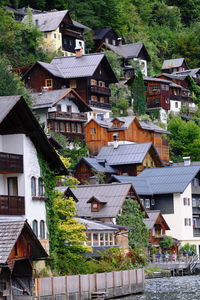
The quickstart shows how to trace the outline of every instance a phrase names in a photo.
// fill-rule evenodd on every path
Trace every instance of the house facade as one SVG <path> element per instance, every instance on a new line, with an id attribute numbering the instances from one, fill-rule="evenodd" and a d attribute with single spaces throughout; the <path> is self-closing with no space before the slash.
<path id="1" fill-rule="evenodd" d="M 70 88 L 74 89 L 87 104 L 91 107 L 92 111 L 87 114 L 88 119 L 95 118 L 106 118 L 110 116 L 111 112 L 111 106 L 110 99 L 111 91 L 109 87 L 110 83 L 118 82 L 113 72 L 111 67 L 104 54 L 100 53 L 83 55 L 81 49 L 76 50 L 76 51 L 76 56 L 55 58 L 49 63 L 37 62 L 24 74 L 23 79 L 25 81 L 26 87 L 35 92 L 41 92 L 44 90 L 52 90 L 64 88 Z"/>
<path id="2" fill-rule="evenodd" d="M 71 19 L 70 15 L 68 10 L 58 11 L 54 10 L 52 11 L 42 12 L 38 13 L 34 13 L 32 17 L 33 24 L 43 33 L 43 43 L 42 47 L 48 50 L 57 52 L 58 51 L 63 51 L 64 56 L 68 56 L 75 55 L 75 48 L 81 46 L 85 54 L 84 30 L 91 30 L 91 29 Z M 25 16 L 22 21 L 24 23 L 28 23 L 28 16 Z"/>
<path id="3" fill-rule="evenodd" d="M 61 89 L 59 90 L 45 91 L 41 93 L 35 93 L 31 94 L 33 99 L 32 109 L 36 114 L 39 117 L 40 123 L 44 130 L 47 131 L 47 130 L 60 133 L 64 135 L 70 143 L 77 139 L 85 141 L 84 127 L 84 123 L 87 121 L 87 117 L 86 113 L 92 110 L 83 100 L 73 89 Z"/>
<path id="4" fill-rule="evenodd" d="M 42 156 L 52 171 L 58 174 L 66 174 L 66 170 L 58 156 L 48 141 L 46 136 L 22 97 L 18 96 L 10 96 L 6 97 L 0 97 L 0 186 L 0 218 L 9 219 L 14 216 L 16 218 L 22 218 L 27 219 L 35 234 L 41 241 L 48 251 L 48 230 L 46 222 L 46 211 L 45 202 L 48 200 L 45 196 L 41 170 L 38 155 Z"/>
<path id="5" fill-rule="evenodd" d="M 119 145 L 124 144 L 137 143 L 152 142 L 164 164 L 167 164 L 169 161 L 169 151 L 167 139 L 163 139 L 162 134 L 168 136 L 169 132 L 161 128 L 150 122 L 146 121 L 138 121 L 136 117 L 132 116 L 128 117 L 124 117 L 112 118 L 101 120 L 95 119 L 89 121 L 85 126 L 86 142 L 90 151 L 91 155 L 97 155 L 103 146 L 112 145 L 117 141 Z"/>

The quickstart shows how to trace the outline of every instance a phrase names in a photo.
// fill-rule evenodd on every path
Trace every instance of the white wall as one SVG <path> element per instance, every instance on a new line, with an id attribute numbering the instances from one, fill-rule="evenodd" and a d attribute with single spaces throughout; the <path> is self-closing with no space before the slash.
<path id="1" fill-rule="evenodd" d="M 170 111 L 176 114 L 177 113 L 179 113 L 181 108 L 181 101 L 170 100 Z M 178 106 L 177 108 L 176 106 L 176 102 Z"/>
<path id="2" fill-rule="evenodd" d="M 181 241 L 184 240 L 192 240 L 193 238 L 192 214 L 192 205 L 191 188 L 191 184 L 188 185 L 183 194 L 177 193 L 173 195 L 174 205 L 174 214 L 164 214 L 164 217 L 170 228 L 170 229 L 167 234 Z M 186 218 L 190 218 L 191 220 L 191 225 L 189 226 L 185 226 L 184 219 Z M 186 198 L 190 198 L 190 205 L 185 205 L 184 207 L 184 203 L 183 198 Z"/>
<path id="3" fill-rule="evenodd" d="M 97 115 L 100 114 L 102 114 L 104 119 L 106 118 L 110 118 L 111 116 L 111 110 L 102 109 L 100 108 L 92 107 L 91 106 L 92 110 L 91 112 L 87 112 L 87 120 L 90 121 L 92 119 L 97 119 Z"/>

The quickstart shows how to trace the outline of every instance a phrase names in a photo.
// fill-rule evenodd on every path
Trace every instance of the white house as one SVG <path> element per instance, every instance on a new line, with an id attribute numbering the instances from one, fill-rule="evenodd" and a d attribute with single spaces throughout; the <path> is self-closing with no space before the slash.
<path id="1" fill-rule="evenodd" d="M 21 96 L 8 96 L 6 97 L 0 97 L 0 218 L 7 219 L 12 218 L 19 219 L 23 218 L 27 220 L 36 235 L 43 243 L 46 249 L 48 248 L 48 231 L 46 223 L 46 212 L 45 203 L 48 199 L 44 195 L 44 189 L 38 155 L 42 156 L 51 169 L 58 174 L 66 174 L 66 170 L 58 156 L 50 144 L 39 124 L 33 115 L 30 109 Z"/>

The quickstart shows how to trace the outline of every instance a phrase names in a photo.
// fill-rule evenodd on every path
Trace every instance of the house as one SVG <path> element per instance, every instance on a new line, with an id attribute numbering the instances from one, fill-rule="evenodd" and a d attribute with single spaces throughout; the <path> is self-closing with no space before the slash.
<path id="1" fill-rule="evenodd" d="M 8 6 L 4 6 L 3 8 L 8 11 L 10 11 L 14 14 L 15 20 L 19 21 L 20 23 L 24 17 L 28 14 L 28 11 L 31 11 L 32 14 L 37 14 L 42 13 L 42 11 L 30 8 L 30 7 L 14 8 Z"/>
<path id="2" fill-rule="evenodd" d="M 196 105 L 193 103 L 190 91 L 181 85 L 174 82 L 179 80 L 174 80 L 174 78 L 168 78 L 168 80 L 162 78 L 167 78 L 168 76 L 161 74 L 159 78 L 158 77 L 144 77 L 144 81 L 146 86 L 146 90 L 147 106 L 149 112 L 158 111 L 160 119 L 163 123 L 167 122 L 169 112 L 176 114 L 180 112 L 182 106 L 187 105 L 193 111 Z M 169 75 L 171 77 L 171 74 Z"/>
<path id="3" fill-rule="evenodd" d="M 73 170 L 73 176 L 78 179 L 81 184 L 85 184 L 88 182 L 90 182 L 93 177 L 94 176 L 98 173 L 101 173 L 104 177 L 105 175 L 105 181 L 107 182 L 113 174 L 117 174 L 118 170 L 114 168 L 109 165 L 106 160 L 98 160 L 95 156 L 94 158 L 88 157 L 84 157 L 79 160 Z"/>
<path id="4" fill-rule="evenodd" d="M 162 72 L 164 73 L 168 73 L 170 74 L 176 72 L 188 70 L 188 67 L 186 62 L 184 58 L 178 58 L 174 59 L 164 60 L 162 67 Z"/>
<path id="5" fill-rule="evenodd" d="M 95 52 L 99 52 L 105 49 L 112 51 L 116 54 L 121 57 L 122 65 L 126 79 L 127 78 L 133 77 L 135 68 L 134 65 L 138 63 L 142 72 L 146 77 L 147 75 L 147 63 L 151 60 L 147 50 L 144 44 L 144 43 L 141 42 L 125 44 L 122 44 L 122 38 L 117 38 L 116 40 L 116 35 L 114 31 L 103 29 L 105 30 L 99 31 L 101 32 L 97 31 L 98 45 L 100 46 L 96 47 Z"/>
<path id="6" fill-rule="evenodd" d="M 81 218 L 77 218 L 78 221 L 86 227 L 85 231 L 87 239 L 87 245 L 92 247 L 92 253 L 88 253 L 87 256 L 95 258 L 97 258 L 101 257 L 101 253 L 102 253 L 112 247 L 120 247 L 126 249 L 128 249 L 128 233 L 131 228 L 126 226 L 110 224 L 108 223 L 104 223 L 99 221 L 95 221 L 87 219 Z"/>
<path id="7" fill-rule="evenodd" d="M 45 49 L 53 51 L 59 51 L 59 50 L 63 52 L 65 56 L 70 56 L 75 54 L 75 48 L 81 46 L 83 50 L 83 53 L 85 53 L 84 30 L 91 30 L 91 29 L 71 19 L 70 15 L 68 10 L 56 11 L 58 10 L 53 10 L 45 12 L 33 14 L 32 19 L 34 25 L 44 34 L 43 46 Z M 22 21 L 24 23 L 28 22 L 28 16 L 25 16 Z"/>
<path id="8" fill-rule="evenodd" d="M 11 299 L 28 298 L 32 297 L 34 293 L 33 282 L 33 261 L 35 261 L 47 259 L 48 255 L 33 232 L 31 228 L 27 222 L 23 220 L 4 220 L 0 217 L 0 299 Z"/>
<path id="9" fill-rule="evenodd" d="M 84 129 L 84 124 L 87 120 L 86 112 L 93 111 L 74 90 L 70 88 L 67 89 L 63 89 L 55 90 L 39 93 L 33 93 L 31 94 L 33 101 L 32 108 L 35 113 L 39 118 L 41 124 L 45 132 L 47 129 L 51 131 L 60 133 L 66 136 L 67 140 L 72 143 L 76 138 L 83 141 L 85 140 Z"/>
<path id="10" fill-rule="evenodd" d="M 191 69 L 183 71 L 174 72 L 173 74 L 179 78 L 182 78 L 184 81 L 187 77 L 188 76 L 192 77 L 195 82 L 199 85 L 200 85 L 200 68 L 194 68 L 196 69 Z"/>
<path id="11" fill-rule="evenodd" d="M 94 48 L 94 52 L 100 48 L 103 43 L 110 44 L 115 46 L 119 44 L 121 39 L 117 34 L 112 28 L 102 28 L 94 31 L 94 40 L 95 44 Z"/>
<path id="12" fill-rule="evenodd" d="M 104 53 L 99 53 L 82 55 L 82 50 L 78 49 L 76 52 L 76 56 L 66 57 L 57 57 L 52 60 L 51 63 L 37 62 L 26 72 L 22 78 L 25 82 L 27 88 L 29 88 L 34 92 L 41 92 L 44 90 L 55 90 L 63 88 L 70 88 L 74 89 L 87 104 L 92 108 L 93 112 L 88 113 L 88 119 L 97 118 L 109 117 L 111 113 L 111 104 L 109 99 L 111 92 L 109 84 L 117 82 L 116 77 Z"/>
<path id="13" fill-rule="evenodd" d="M 180 241 L 181 246 L 187 243 L 194 244 L 196 245 L 197 253 L 200 254 L 200 210 L 199 206 L 200 202 L 200 165 L 190 165 L 188 160 L 185 160 L 185 165 L 171 166 L 162 168 L 146 169 L 136 177 L 126 176 L 120 176 L 120 178 L 114 177 L 114 181 L 123 182 L 131 182 L 144 204 L 146 209 L 151 210 L 160 210 L 165 220 L 170 228 L 168 235 L 172 236 Z M 144 191 L 141 186 L 146 186 Z M 135 182 L 137 178 L 139 182 Z M 143 195 L 140 191 L 143 190 Z"/>
<path id="14" fill-rule="evenodd" d="M 20 96 L 2 96 L 0 99 L 0 218 L 9 219 L 14 216 L 17 219 L 22 217 L 28 221 L 37 237 L 39 237 L 44 246 L 48 249 L 48 230 L 46 222 L 46 211 L 45 202 L 49 200 L 45 196 L 39 157 L 43 159 L 52 171 L 57 175 L 67 174 L 67 171 L 56 152 L 50 144 L 45 134 L 26 103 L 24 99 Z"/>
<path id="15" fill-rule="evenodd" d="M 142 211 L 146 211 L 141 203 L 139 198 L 133 187 L 130 183 L 117 183 L 115 184 L 108 184 L 86 185 L 79 185 L 75 188 L 61 187 L 61 189 L 67 197 L 71 196 L 75 199 L 76 203 L 77 212 L 77 216 L 83 218 L 88 218 L 92 220 L 96 220 L 112 224 L 116 224 L 116 218 L 122 211 L 123 204 L 125 200 L 129 198 L 133 199 L 138 202 Z"/>
<path id="16" fill-rule="evenodd" d="M 86 142 L 92 156 L 97 155 L 103 146 L 112 145 L 118 140 L 118 144 L 124 144 L 139 143 L 152 142 L 164 164 L 167 164 L 169 161 L 169 151 L 167 139 L 162 137 L 164 135 L 168 136 L 169 132 L 152 123 L 148 121 L 140 121 L 134 116 L 130 116 L 126 117 L 117 117 L 105 119 L 104 120 L 94 119 L 90 120 L 85 126 Z"/>

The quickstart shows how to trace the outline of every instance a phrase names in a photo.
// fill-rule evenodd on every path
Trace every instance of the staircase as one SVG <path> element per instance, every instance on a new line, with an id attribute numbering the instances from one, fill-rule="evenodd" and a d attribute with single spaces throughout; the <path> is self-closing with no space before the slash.
<path id="1" fill-rule="evenodd" d="M 196 255 L 192 257 L 192 259 L 189 264 L 189 270 L 191 274 L 193 274 L 196 267 L 199 261 L 199 257 L 200 256 Z"/>

